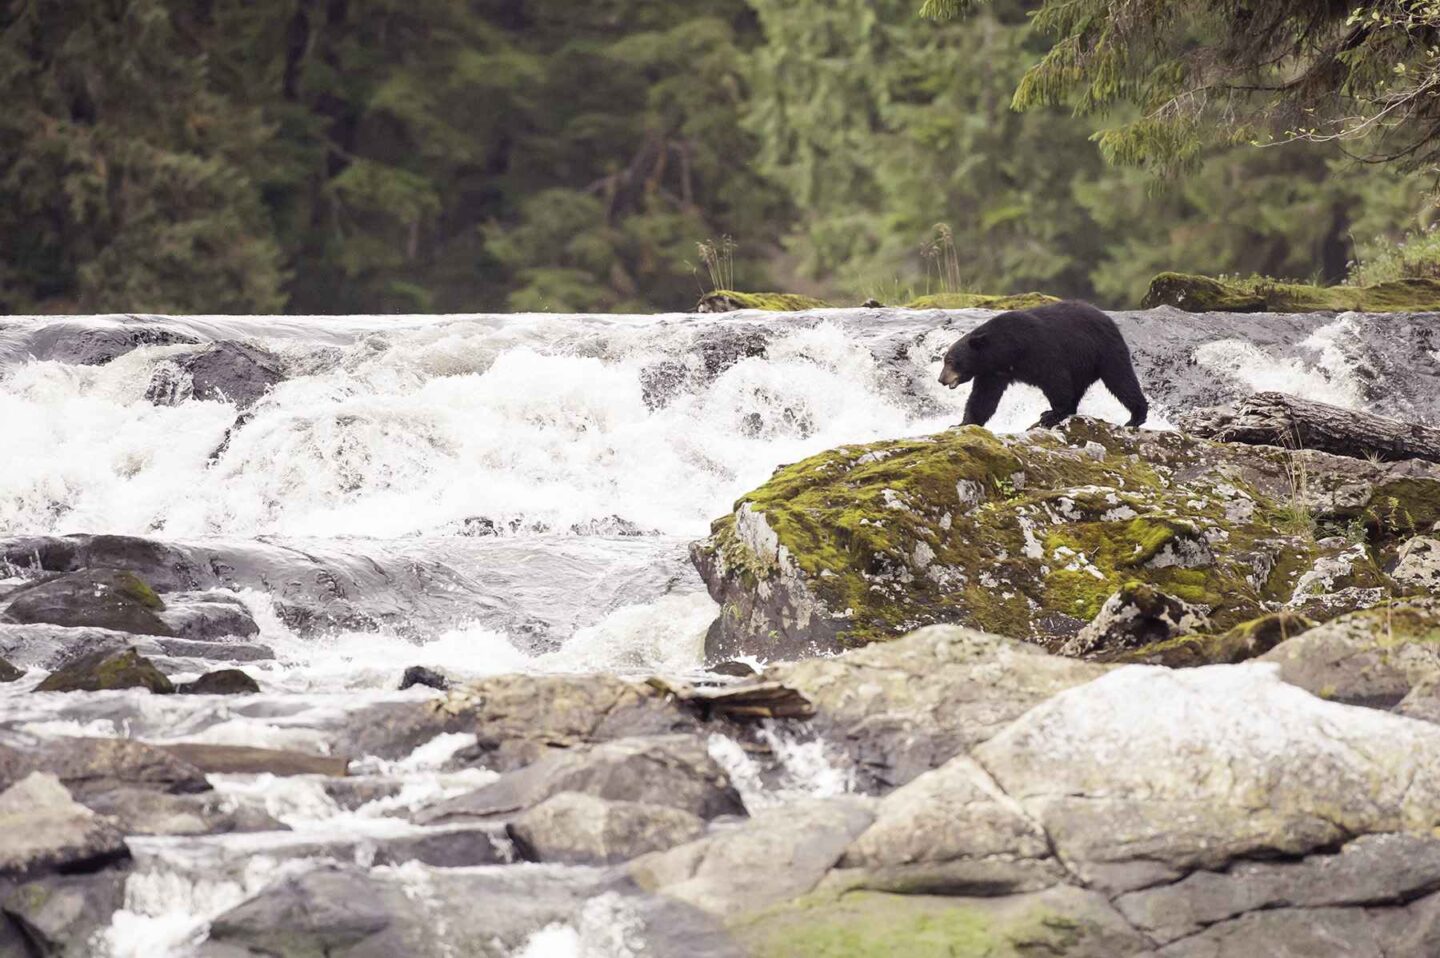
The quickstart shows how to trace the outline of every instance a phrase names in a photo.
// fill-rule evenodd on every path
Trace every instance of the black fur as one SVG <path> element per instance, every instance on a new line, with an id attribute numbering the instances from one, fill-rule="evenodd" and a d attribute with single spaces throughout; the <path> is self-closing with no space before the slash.
<path id="1" fill-rule="evenodd" d="M 1068 301 L 1022 311 L 1007 312 L 990 319 L 957 341 L 947 353 L 939 382 L 952 388 L 974 379 L 963 423 L 983 425 L 994 415 L 1001 396 L 1012 382 L 1022 382 L 1040 388 L 1052 407 L 1041 416 L 1040 424 L 1050 428 L 1075 413 L 1081 398 L 1098 379 L 1132 413 L 1128 425 L 1134 427 L 1145 423 L 1149 407 L 1135 374 L 1128 346 L 1112 319 L 1098 309 L 1084 302 Z"/>

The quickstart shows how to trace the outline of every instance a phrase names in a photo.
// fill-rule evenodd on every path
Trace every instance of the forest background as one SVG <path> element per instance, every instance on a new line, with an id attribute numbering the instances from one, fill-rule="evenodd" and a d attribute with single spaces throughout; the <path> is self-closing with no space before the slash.
<path id="1" fill-rule="evenodd" d="M 647 311 L 688 309 L 711 286 L 799 291 L 841 304 L 963 289 L 994 293 L 1037 291 L 1133 308 L 1157 271 L 1265 275 L 1328 283 L 1382 276 L 1399 243 L 1433 244 L 1434 175 L 1351 159 L 1339 144 L 1217 145 L 1175 178 L 1105 162 L 1093 138 L 1115 115 L 1075 116 L 1067 107 L 1011 110 L 1015 87 L 1054 41 L 1031 26 L 1039 0 L 996 0 L 972 15 L 938 23 L 918 17 L 915 0 L 15 0 L 0 17 L 0 312 L 209 312 Z"/>

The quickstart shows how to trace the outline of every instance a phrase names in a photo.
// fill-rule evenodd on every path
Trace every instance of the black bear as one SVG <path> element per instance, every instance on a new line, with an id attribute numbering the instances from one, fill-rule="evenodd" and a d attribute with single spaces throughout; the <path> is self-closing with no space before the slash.
<path id="1" fill-rule="evenodd" d="M 1075 413 L 1080 400 L 1098 379 L 1132 413 L 1128 426 L 1139 426 L 1147 419 L 1148 405 L 1134 371 L 1128 346 L 1112 319 L 1097 308 L 1083 302 L 1069 301 L 997 315 L 959 339 L 947 352 L 939 381 L 951 388 L 974 379 L 962 424 L 984 425 L 994 414 L 1005 389 L 1015 380 L 1040 388 L 1052 407 L 1040 417 L 1041 426 L 1052 427 Z"/>

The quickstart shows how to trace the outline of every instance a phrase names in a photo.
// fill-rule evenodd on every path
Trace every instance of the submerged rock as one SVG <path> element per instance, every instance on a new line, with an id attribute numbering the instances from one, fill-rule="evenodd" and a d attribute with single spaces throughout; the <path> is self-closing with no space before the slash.
<path id="1" fill-rule="evenodd" d="M 124 649 L 105 649 L 85 654 L 67 662 L 48 676 L 35 688 L 35 692 L 62 692 L 101 691 L 131 688 L 144 688 L 155 694 L 169 694 L 176 691 L 169 679 L 132 646 Z"/>
<path id="2" fill-rule="evenodd" d="M 722 611 L 707 637 L 707 654 L 716 660 L 741 654 L 789 658 L 883 640 L 930 622 L 951 622 L 1058 647 L 1079 633 L 1116 591 L 1134 581 L 1185 601 L 1220 631 L 1286 605 L 1304 614 L 1333 614 L 1382 601 L 1391 590 L 1367 551 L 1325 531 L 1373 520 L 1370 546 L 1382 553 L 1406 536 L 1405 525 L 1382 521 L 1385 514 L 1407 514 L 1411 531 L 1440 519 L 1440 466 L 1422 462 L 1373 463 L 1312 452 L 1213 443 L 1173 433 L 1126 430 L 1078 417 L 1056 429 L 1003 438 L 969 426 L 927 437 L 842 447 L 779 469 L 767 483 L 741 498 L 732 514 L 712 523 L 712 536 L 692 548 L 692 558 Z"/>
<path id="3" fill-rule="evenodd" d="M 258 693 L 260 688 L 256 680 L 240 669 L 223 669 L 206 673 L 192 682 L 181 684 L 175 691 L 184 694 L 228 695 Z"/>
<path id="4" fill-rule="evenodd" d="M 429 687 L 437 690 L 444 691 L 449 688 L 449 680 L 439 672 L 424 666 L 413 666 L 406 669 L 399 684 L 398 689 L 403 690 L 419 685 Z"/>
<path id="5" fill-rule="evenodd" d="M 278 359 L 266 350 L 239 342 L 221 341 L 169 360 L 156 369 L 145 397 L 157 405 L 176 405 L 188 399 L 231 402 L 243 411 L 255 403 L 271 388 L 286 379 Z"/>
<path id="6" fill-rule="evenodd" d="M 60 870 L 91 871 L 129 855 L 122 834 L 109 819 L 99 816 L 74 800 L 55 774 L 33 772 L 0 793 L 0 877 L 22 877 Z"/>
<path id="7" fill-rule="evenodd" d="M 49 578 L 21 588 L 7 596 L 0 608 L 11 621 L 22 624 L 46 624 L 70 627 L 90 627 L 137 634 L 167 636 L 176 634 L 159 616 L 166 606 L 151 587 L 132 572 L 101 569 L 91 569 Z"/>
<path id="8" fill-rule="evenodd" d="M 18 668 L 2 657 L 0 657 L 0 683 L 8 683 L 16 681 L 25 675 L 25 670 Z"/>

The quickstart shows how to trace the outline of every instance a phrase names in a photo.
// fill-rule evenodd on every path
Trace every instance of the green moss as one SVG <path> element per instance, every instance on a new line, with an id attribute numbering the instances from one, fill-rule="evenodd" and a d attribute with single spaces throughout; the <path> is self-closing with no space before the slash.
<path id="1" fill-rule="evenodd" d="M 946 293 L 921 296 L 905 304 L 903 308 L 912 309 L 982 309 L 1002 311 L 1029 309 L 1061 301 L 1056 297 L 1036 292 L 1012 295 L 994 295 L 974 293 Z"/>
<path id="2" fill-rule="evenodd" d="M 1167 272 L 1156 276 L 1142 302 L 1143 309 L 1169 305 L 1193 312 L 1266 312 L 1289 313 L 1358 311 L 1367 312 L 1423 312 L 1440 311 L 1440 281 L 1428 279 L 1407 279 L 1367 286 L 1338 286 L 1326 287 L 1286 282 L 1260 277 L 1219 280 L 1204 276 Z"/>
<path id="3" fill-rule="evenodd" d="M 1138 649 L 1125 650 L 1104 659 L 1111 662 L 1152 664 L 1179 668 L 1218 664 L 1234 664 L 1260 656 L 1282 642 L 1316 626 L 1314 621 L 1293 612 L 1283 611 L 1248 620 L 1221 634 L 1194 634 L 1181 636 Z"/>
<path id="4" fill-rule="evenodd" d="M 930 896 L 853 892 L 835 898 L 817 893 L 734 926 L 735 934 L 756 958 L 889 958 L 902 955 L 908 958 L 1019 958 L 1034 955 L 1065 955 L 1098 930 L 1086 923 L 1038 906 L 1018 907 Z"/>
<path id="5" fill-rule="evenodd" d="M 777 312 L 799 311 L 827 307 L 831 305 L 815 298 L 798 294 L 766 292 L 757 293 L 726 290 L 716 290 L 702 296 L 697 306 L 697 312 L 714 313 L 750 309 Z"/>
<path id="6" fill-rule="evenodd" d="M 138 602 L 147 608 L 158 611 L 164 610 L 165 606 L 157 593 L 146 583 L 137 576 L 129 572 L 121 572 L 116 579 L 117 591 Z"/>

